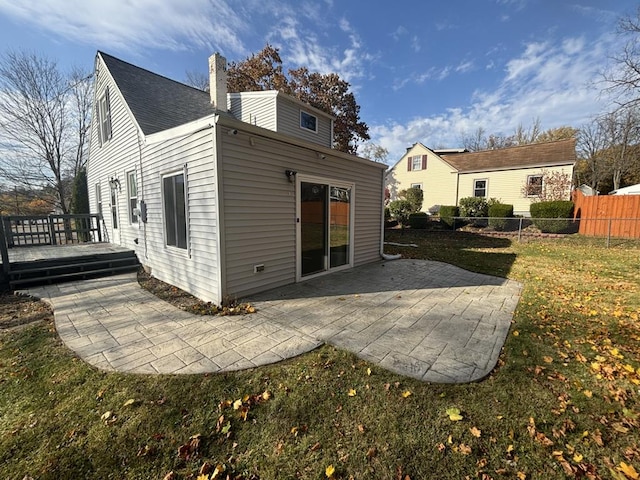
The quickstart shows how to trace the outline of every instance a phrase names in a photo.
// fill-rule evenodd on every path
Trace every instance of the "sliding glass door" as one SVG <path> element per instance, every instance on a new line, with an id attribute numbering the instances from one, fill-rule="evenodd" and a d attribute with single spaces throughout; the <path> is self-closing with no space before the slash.
<path id="1" fill-rule="evenodd" d="M 299 191 L 299 214 L 300 276 L 306 276 L 324 272 L 331 269 L 351 264 L 352 250 L 352 235 L 351 231 L 352 223 L 352 193 L 353 187 L 349 185 L 335 185 L 330 182 L 314 181 L 301 181 Z"/>

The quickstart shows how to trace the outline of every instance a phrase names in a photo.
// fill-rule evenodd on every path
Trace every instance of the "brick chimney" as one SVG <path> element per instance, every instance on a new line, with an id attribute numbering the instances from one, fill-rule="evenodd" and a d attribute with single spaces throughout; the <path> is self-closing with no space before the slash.
<path id="1" fill-rule="evenodd" d="M 226 59 L 218 53 L 214 53 L 209 59 L 210 96 L 212 105 L 218 110 L 227 111 L 227 74 Z"/>

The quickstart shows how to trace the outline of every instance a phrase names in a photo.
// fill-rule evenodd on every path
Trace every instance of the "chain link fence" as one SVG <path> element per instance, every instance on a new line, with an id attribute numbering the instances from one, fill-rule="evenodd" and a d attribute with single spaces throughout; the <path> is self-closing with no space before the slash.
<path id="1" fill-rule="evenodd" d="M 471 230 L 483 233 L 504 236 L 516 236 L 519 242 L 526 237 L 559 236 L 577 234 L 603 238 L 608 247 L 613 239 L 640 239 L 640 219 L 634 218 L 599 218 L 593 219 L 575 218 L 529 218 L 475 217 L 441 217 L 439 220 L 441 225 L 453 230 Z"/>

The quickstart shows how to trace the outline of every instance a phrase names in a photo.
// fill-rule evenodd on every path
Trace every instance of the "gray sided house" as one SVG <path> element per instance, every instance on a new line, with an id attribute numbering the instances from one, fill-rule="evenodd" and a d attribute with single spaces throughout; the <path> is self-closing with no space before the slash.
<path id="1" fill-rule="evenodd" d="M 226 60 L 216 54 L 210 58 L 210 94 L 179 83 L 100 52 L 96 56 L 95 97 L 88 171 L 91 211 L 104 216 L 104 229 L 110 242 L 134 249 L 141 263 L 150 269 L 153 276 L 211 302 L 221 303 L 225 297 L 243 296 L 381 259 L 384 165 L 331 149 L 334 118 L 289 96 L 274 91 L 227 94 L 226 87 Z"/>

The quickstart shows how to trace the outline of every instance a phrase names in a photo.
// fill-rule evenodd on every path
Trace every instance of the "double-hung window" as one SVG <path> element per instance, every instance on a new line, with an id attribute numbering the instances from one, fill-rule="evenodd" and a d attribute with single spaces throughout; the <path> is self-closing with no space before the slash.
<path id="1" fill-rule="evenodd" d="M 185 195 L 185 179 L 184 172 L 180 172 L 172 174 L 165 175 L 162 180 L 162 189 L 166 245 L 183 249 L 187 249 L 187 217 Z"/>
<path id="2" fill-rule="evenodd" d="M 528 175 L 527 178 L 527 196 L 538 196 L 542 195 L 543 185 L 543 175 Z"/>
<path id="3" fill-rule="evenodd" d="M 473 196 L 476 197 L 486 197 L 487 195 L 487 183 L 488 183 L 486 179 L 477 179 L 479 180 L 474 180 L 474 187 Z"/>
<path id="4" fill-rule="evenodd" d="M 111 111 L 109 91 L 107 86 L 103 95 L 99 98 L 97 107 L 98 111 L 98 129 L 100 144 L 103 144 L 109 141 L 112 137 Z"/>
<path id="5" fill-rule="evenodd" d="M 102 202 L 101 187 L 99 182 L 95 186 L 95 193 L 97 208 L 97 213 L 102 216 L 103 211 L 102 208 Z"/>
<path id="6" fill-rule="evenodd" d="M 137 193 L 136 174 L 135 171 L 127 172 L 127 189 L 128 193 L 129 213 L 129 220 L 131 224 L 138 223 L 137 206 L 137 202 L 138 198 Z"/>
<path id="7" fill-rule="evenodd" d="M 427 167 L 427 155 L 416 155 L 408 157 L 408 171 L 414 171 L 425 170 Z"/>

